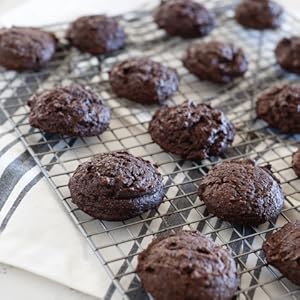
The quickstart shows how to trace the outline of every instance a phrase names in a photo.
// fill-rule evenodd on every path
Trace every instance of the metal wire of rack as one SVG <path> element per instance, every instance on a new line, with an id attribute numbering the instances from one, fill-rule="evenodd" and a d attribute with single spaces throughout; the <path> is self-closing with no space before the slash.
<path id="1" fill-rule="evenodd" d="M 300 33 L 300 23 L 290 16 L 285 14 L 282 29 L 275 31 L 258 32 L 241 28 L 233 19 L 233 5 L 235 1 L 226 1 L 226 6 L 219 6 L 220 2 L 215 0 L 208 3 L 217 14 L 218 26 L 207 39 L 218 39 L 232 41 L 244 49 L 250 61 L 250 67 L 244 79 L 238 80 L 232 84 L 222 86 L 200 81 L 183 67 L 181 59 L 186 46 L 192 41 L 169 37 L 153 23 L 150 11 L 136 12 L 118 17 L 130 38 L 126 49 L 105 57 L 93 57 L 69 48 L 62 38 L 67 24 L 60 24 L 49 27 L 61 38 L 61 46 L 54 59 L 45 70 L 35 73 L 18 73 L 3 70 L 0 74 L 0 104 L 3 111 L 13 125 L 15 130 L 59 197 L 72 218 L 109 274 L 112 282 L 105 298 L 114 298 L 145 299 L 149 297 L 142 289 L 135 271 L 137 256 L 157 234 L 182 228 L 197 229 L 209 235 L 218 243 L 225 245 L 231 249 L 238 266 L 241 279 L 240 287 L 236 295 L 237 299 L 299 299 L 300 289 L 282 276 L 277 270 L 266 263 L 261 247 L 266 236 L 289 221 L 299 219 L 300 199 L 299 187 L 300 181 L 291 169 L 291 155 L 300 145 L 300 135 L 284 135 L 266 126 L 264 122 L 257 120 L 253 112 L 254 102 L 258 93 L 273 84 L 286 81 L 298 81 L 297 77 L 283 72 L 276 66 L 273 53 L 274 46 L 281 37 Z M 148 122 L 158 106 L 146 106 L 116 97 L 111 90 L 108 81 L 108 71 L 114 63 L 134 56 L 149 56 L 155 60 L 176 68 L 181 78 L 180 90 L 167 104 L 174 105 L 190 98 L 196 102 L 208 102 L 213 106 L 222 109 L 237 127 L 237 134 L 233 145 L 219 158 L 212 158 L 201 161 L 185 161 L 174 155 L 165 152 L 152 141 L 147 131 Z M 71 201 L 67 183 L 78 164 L 98 153 L 124 149 L 135 155 L 143 157 L 157 164 L 164 177 L 165 189 L 165 200 L 159 207 L 140 216 L 123 222 L 108 222 L 94 219 L 79 210 Z M 256 227 L 246 226 L 237 226 L 221 221 L 208 213 L 203 202 L 197 196 L 197 182 L 215 164 L 223 160 L 250 157 L 257 159 L 260 164 L 271 163 L 276 176 L 280 179 L 286 196 L 285 205 L 278 219 Z M 112 121 L 109 129 L 100 136 L 86 138 L 64 137 L 44 133 L 29 126 L 27 100 L 34 92 L 59 85 L 64 85 L 75 82 L 90 86 L 98 92 L 112 109 Z"/>

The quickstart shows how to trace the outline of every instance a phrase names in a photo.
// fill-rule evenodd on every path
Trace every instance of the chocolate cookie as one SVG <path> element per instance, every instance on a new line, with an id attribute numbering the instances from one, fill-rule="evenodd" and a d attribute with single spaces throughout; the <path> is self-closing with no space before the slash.
<path id="1" fill-rule="evenodd" d="M 217 245 L 209 238 L 197 231 L 180 231 L 165 237 L 154 239 L 147 248 L 138 257 L 138 261 L 137 272 L 141 279 L 143 287 L 157 300 L 211 300 L 216 299 L 223 300 L 232 298 L 239 284 L 239 279 L 237 273 L 236 265 L 229 251 Z"/>
<path id="2" fill-rule="evenodd" d="M 278 44 L 275 50 L 275 54 L 277 62 L 282 68 L 290 72 L 300 74 L 300 37 L 297 36 L 293 36 L 289 38 L 283 38 Z"/>
<path id="3" fill-rule="evenodd" d="M 203 159 L 213 155 L 218 155 L 224 151 L 233 141 L 235 134 L 235 130 L 232 124 L 220 110 L 212 108 L 208 105 L 204 104 L 195 104 L 191 101 L 187 101 L 182 104 L 174 107 L 164 107 L 158 110 L 154 115 L 149 126 L 149 132 L 153 140 L 165 150 L 172 153 L 179 155 L 184 158 L 191 159 Z"/>
<path id="4" fill-rule="evenodd" d="M 147 58 L 136 58 L 132 59 L 129 59 L 115 65 L 110 72 L 110 83 L 114 92 L 120 97 L 124 97 L 137 102 L 145 104 L 162 103 L 177 91 L 179 83 L 179 78 L 177 72 L 172 68 L 167 67 L 157 62 L 155 62 Z"/>
<path id="5" fill-rule="evenodd" d="M 282 190 L 276 177 L 272 174 L 270 165 L 259 167 L 254 160 L 246 159 L 244 160 L 237 160 L 225 161 L 214 167 L 208 173 L 200 182 L 198 193 L 200 198 L 206 205 L 208 211 L 221 219 L 235 224 L 258 225 L 278 216 L 283 206 L 284 200 L 284 196 Z"/>
<path id="6" fill-rule="evenodd" d="M 271 0 L 243 0 L 237 7 L 235 11 L 235 18 L 238 23 L 247 28 L 258 29 L 258 30 L 269 29 L 274 29 L 280 26 L 283 10 L 281 6 L 275 2 Z"/>
<path id="7" fill-rule="evenodd" d="M 57 40 L 54 34 L 36 28 L 22 27 L 14 27 L 10 28 L 4 28 L 0 29 L 0 65 L 8 69 L 15 70 L 38 70 L 45 66 L 55 53 L 57 45 Z"/>
<path id="8" fill-rule="evenodd" d="M 99 219 L 112 221 L 125 220 L 141 214 L 150 209 L 157 207 L 162 201 L 164 194 L 164 189 L 161 176 L 156 169 L 150 162 L 134 156 L 126 152 L 111 152 L 97 155 L 90 160 L 78 166 L 69 183 L 72 200 L 79 208 L 91 216 Z"/>
<path id="9" fill-rule="evenodd" d="M 67 32 L 66 37 L 70 42 L 74 46 L 83 52 L 87 52 L 96 55 L 104 54 L 109 52 L 123 48 L 125 46 L 126 36 L 125 32 L 120 26 L 116 20 L 110 17 L 103 15 L 93 15 L 81 17 L 74 21 L 70 26 Z"/>
<path id="10" fill-rule="evenodd" d="M 155 21 L 159 27 L 164 29 L 168 34 L 175 36 L 180 36 L 185 38 L 196 37 L 202 37 L 206 35 L 212 31 L 215 25 L 214 14 L 207 10 L 204 6 L 197 2 L 189 0 L 172 0 L 170 1 L 163 1 L 157 9 L 154 16 Z"/>
<path id="11" fill-rule="evenodd" d="M 257 116 L 267 122 L 271 126 L 278 129 L 284 133 L 300 133 L 300 84 L 283 84 L 285 85 L 277 86 L 273 87 L 260 95 L 257 100 L 256 106 L 256 110 Z"/>
<path id="12" fill-rule="evenodd" d="M 242 49 L 236 47 L 232 44 L 227 44 L 216 41 L 209 41 L 211 42 L 195 43 L 190 45 L 183 60 L 183 64 L 189 71 L 197 76 L 201 79 L 211 81 L 217 83 L 231 83 L 235 78 L 240 77 L 247 71 L 248 66 L 248 62 Z"/>
<path id="13" fill-rule="evenodd" d="M 267 262 L 275 267 L 286 277 L 292 282 L 300 286 L 300 220 L 288 223 L 282 228 L 276 232 L 269 235 L 263 245 L 263 250 L 266 256 Z"/>
<path id="14" fill-rule="evenodd" d="M 93 136 L 98 135 L 104 131 L 109 125 L 111 114 L 110 108 L 104 105 L 102 100 L 96 93 L 85 87 L 78 85 L 72 85 L 67 87 L 61 87 L 39 93 L 32 96 L 28 102 L 30 109 L 29 121 L 31 126 L 42 130 L 49 133 L 54 133 L 72 136 Z"/>
<path id="15" fill-rule="evenodd" d="M 292 159 L 292 166 L 297 176 L 300 177 L 300 149 L 299 149 L 293 154 Z"/>

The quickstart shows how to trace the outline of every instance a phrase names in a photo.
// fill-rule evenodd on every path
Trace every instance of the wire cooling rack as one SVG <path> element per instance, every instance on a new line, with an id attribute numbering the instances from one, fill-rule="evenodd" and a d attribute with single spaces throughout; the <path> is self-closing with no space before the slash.
<path id="1" fill-rule="evenodd" d="M 189 229 L 197 229 L 209 235 L 217 242 L 230 248 L 237 263 L 241 279 L 240 287 L 236 294 L 237 299 L 300 299 L 300 289 L 282 276 L 277 270 L 267 264 L 261 249 L 262 244 L 268 234 L 288 222 L 299 218 L 300 194 L 300 181 L 291 169 L 291 154 L 300 146 L 300 135 L 283 135 L 256 118 L 254 111 L 255 97 L 264 89 L 276 83 L 288 81 L 298 81 L 297 77 L 284 73 L 275 63 L 273 52 L 276 43 L 284 36 L 300 33 L 300 23 L 290 16 L 285 14 L 282 28 L 275 31 L 258 32 L 241 28 L 233 19 L 233 7 L 235 1 L 214 1 L 205 4 L 215 10 L 217 17 L 217 28 L 205 40 L 216 39 L 233 42 L 244 49 L 250 61 L 250 66 L 245 78 L 236 81 L 232 84 L 222 86 L 200 81 L 186 70 L 181 63 L 181 58 L 187 46 L 191 41 L 168 36 L 153 23 L 150 11 L 140 11 L 127 14 L 118 18 L 130 38 L 126 49 L 109 56 L 92 57 L 69 48 L 63 37 L 67 24 L 54 25 L 46 29 L 54 31 L 61 40 L 61 45 L 54 59 L 46 69 L 37 73 L 18 73 L 1 70 L 0 75 L 0 100 L 1 108 L 13 125 L 20 138 L 62 201 L 70 215 L 106 269 L 112 281 L 105 298 L 117 299 L 121 298 L 138 299 L 146 299 L 150 297 L 142 289 L 138 278 L 135 272 L 137 256 L 157 234 L 182 228 Z M 201 161 L 187 161 L 164 151 L 152 141 L 147 131 L 148 123 L 158 106 L 146 106 L 116 97 L 111 90 L 108 81 L 108 71 L 113 64 L 127 58 L 144 55 L 177 69 L 181 79 L 180 90 L 167 104 L 172 105 L 181 103 L 186 99 L 191 99 L 197 102 L 209 102 L 213 106 L 223 110 L 236 126 L 237 134 L 233 145 L 219 158 L 212 158 Z M 164 175 L 165 191 L 165 201 L 156 209 L 124 222 L 107 222 L 91 218 L 72 204 L 67 184 L 71 175 L 78 165 L 97 153 L 125 149 L 134 155 L 141 156 L 159 165 L 160 172 Z M 246 226 L 233 226 L 227 222 L 223 222 L 208 213 L 202 201 L 197 196 L 197 185 L 200 179 L 215 164 L 223 160 L 247 157 L 256 158 L 260 164 L 271 163 L 276 176 L 280 179 L 286 196 L 284 207 L 278 219 L 256 227 Z M 66 85 L 73 82 L 88 85 L 95 89 L 112 109 L 112 120 L 109 129 L 99 137 L 79 138 L 63 137 L 44 133 L 29 126 L 27 100 L 35 92 L 59 85 Z"/>

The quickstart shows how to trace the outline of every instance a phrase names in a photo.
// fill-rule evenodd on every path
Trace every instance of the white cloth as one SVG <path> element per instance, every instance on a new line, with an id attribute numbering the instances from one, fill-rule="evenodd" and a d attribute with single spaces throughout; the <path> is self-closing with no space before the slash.
<path id="1" fill-rule="evenodd" d="M 108 276 L 95 256 L 92 252 L 87 243 L 74 224 L 68 217 L 66 211 L 53 192 L 44 178 L 32 188 L 20 203 L 8 225 L 0 237 L 0 261 L 10 265 L 18 267 L 48 278 L 90 295 L 99 297 L 103 297 L 110 283 Z M 26 179 L 39 172 L 37 165 L 29 172 Z"/>

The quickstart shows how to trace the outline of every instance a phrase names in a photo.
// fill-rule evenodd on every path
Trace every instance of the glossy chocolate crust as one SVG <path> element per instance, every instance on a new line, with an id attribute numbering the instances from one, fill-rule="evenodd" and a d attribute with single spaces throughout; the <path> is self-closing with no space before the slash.
<path id="1" fill-rule="evenodd" d="M 286 277 L 295 284 L 300 285 L 300 220 L 288 223 L 283 227 L 279 230 L 272 234 L 267 237 L 263 245 L 263 249 L 266 256 L 267 262 L 275 267 Z"/>
<path id="2" fill-rule="evenodd" d="M 114 92 L 120 97 L 122 97 L 145 104 L 156 104 L 154 103 L 162 104 L 177 91 L 179 83 L 179 78 L 175 69 L 167 67 L 159 63 L 146 58 L 133 58 L 124 61 L 113 66 L 112 70 L 110 72 L 110 83 Z"/>
<path id="3" fill-rule="evenodd" d="M 268 29 L 274 29 L 280 26 L 281 22 L 281 18 L 283 11 L 282 7 L 274 1 L 270 0 L 243 0 L 237 7 L 235 11 L 235 17 L 238 23 L 245 27 L 259 30 Z"/>
<path id="4" fill-rule="evenodd" d="M 281 132 L 286 133 L 300 133 L 300 84 L 283 84 L 285 85 L 275 86 L 264 92 L 258 97 L 256 105 L 256 110 L 257 116 L 267 122 L 271 127 L 278 128 Z"/>
<path id="5" fill-rule="evenodd" d="M 284 204 L 284 195 L 278 181 L 271 171 L 269 165 L 261 167 L 254 161 L 249 159 L 237 160 L 225 161 L 213 167 L 206 176 L 202 178 L 199 185 L 198 194 L 200 198 L 206 205 L 208 211 L 221 219 L 234 224 L 259 225 L 278 216 Z"/>
<path id="6" fill-rule="evenodd" d="M 20 71 L 25 70 L 38 70 L 44 67 L 52 58 L 56 50 L 57 44 L 57 40 L 54 34 L 36 28 L 24 27 L 14 27 L 10 28 L 0 28 L 0 65 L 8 69 Z"/>
<path id="7" fill-rule="evenodd" d="M 233 125 L 220 110 L 212 108 L 206 104 L 196 104 L 190 101 L 187 101 L 180 105 L 172 107 L 162 107 L 155 113 L 149 125 L 149 132 L 153 140 L 165 150 L 172 153 L 179 155 L 184 158 L 191 159 L 203 159 L 214 155 L 218 155 L 225 151 L 228 146 L 231 145 L 235 135 L 235 129 Z"/>
<path id="8" fill-rule="evenodd" d="M 242 49 L 237 47 L 232 44 L 228 44 L 217 41 L 209 41 L 211 42 L 194 43 L 189 46 L 183 59 L 183 64 L 189 71 L 197 76 L 202 80 L 206 80 L 218 83 L 230 83 L 235 79 L 244 75 L 248 68 L 248 61 Z"/>
<path id="9" fill-rule="evenodd" d="M 173 0 L 169 1 L 163 1 L 154 14 L 154 18 L 159 27 L 164 29 L 168 34 L 175 36 L 180 36 L 185 38 L 198 37 L 202 37 L 210 33 L 213 29 L 215 25 L 214 14 L 206 9 L 203 5 L 197 2 L 189 0 Z"/>
<path id="10" fill-rule="evenodd" d="M 67 32 L 66 37 L 72 45 L 76 47 L 83 52 L 87 52 L 96 55 L 105 54 L 115 50 L 122 49 L 125 45 L 126 39 L 126 35 L 124 31 L 120 26 L 117 20 L 107 16 L 103 15 L 92 15 L 90 16 L 84 16 L 79 18 L 72 23 L 71 24 Z"/>
<path id="11" fill-rule="evenodd" d="M 180 231 L 166 237 L 154 239 L 147 248 L 139 255 L 138 260 L 137 272 L 141 279 L 143 287 L 157 300 L 211 300 L 216 299 L 223 300 L 232 298 L 239 284 L 239 279 L 237 274 L 236 265 L 229 251 L 215 244 L 212 240 L 201 233 L 196 231 Z"/>
<path id="12" fill-rule="evenodd" d="M 93 136 L 101 134 L 104 130 L 108 128 L 111 116 L 111 112 L 110 108 L 103 104 L 101 97 L 91 90 L 86 87 L 78 85 L 72 85 L 65 87 L 60 87 L 38 93 L 32 96 L 28 102 L 30 109 L 29 122 L 32 127 L 38 128 L 46 132 L 72 136 Z"/>
<path id="13" fill-rule="evenodd" d="M 162 177 L 157 170 L 150 162 L 134 156 L 126 152 L 111 152 L 97 155 L 90 160 L 79 165 L 70 180 L 69 184 L 72 200 L 79 208 L 91 216 L 99 219 L 113 221 L 125 220 L 135 216 L 139 215 L 148 210 L 156 207 L 161 203 L 164 193 L 164 189 L 162 181 Z"/>

